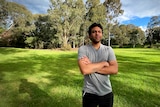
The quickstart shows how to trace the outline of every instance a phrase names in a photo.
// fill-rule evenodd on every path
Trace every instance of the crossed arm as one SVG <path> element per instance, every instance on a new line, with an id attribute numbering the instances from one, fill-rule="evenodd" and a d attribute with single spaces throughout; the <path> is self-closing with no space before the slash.
<path id="1" fill-rule="evenodd" d="M 116 60 L 111 61 L 107 62 L 106 61 L 95 63 L 93 63 L 88 59 L 89 58 L 85 56 L 83 57 L 82 58 L 78 60 L 78 63 L 81 73 L 84 75 L 90 74 L 96 72 L 102 74 L 114 74 L 118 73 L 118 64 Z"/>

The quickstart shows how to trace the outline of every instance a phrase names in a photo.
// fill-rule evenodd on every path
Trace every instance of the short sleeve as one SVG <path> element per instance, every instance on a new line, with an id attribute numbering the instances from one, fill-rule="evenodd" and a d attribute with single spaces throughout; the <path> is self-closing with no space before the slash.
<path id="1" fill-rule="evenodd" d="M 78 59 L 83 58 L 81 57 L 86 56 L 86 46 L 81 46 L 78 50 Z"/>
<path id="2" fill-rule="evenodd" d="M 109 47 L 109 54 L 108 61 L 116 60 L 116 57 L 114 51 L 112 47 Z"/>

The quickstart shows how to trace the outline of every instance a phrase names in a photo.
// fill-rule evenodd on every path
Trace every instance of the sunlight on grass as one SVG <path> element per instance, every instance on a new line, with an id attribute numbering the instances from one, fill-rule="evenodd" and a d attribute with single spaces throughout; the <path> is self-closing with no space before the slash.
<path id="1" fill-rule="evenodd" d="M 83 77 L 81 74 L 77 65 L 77 51 L 70 51 L 48 50 L 19 49 L 17 48 L 0 48 L 0 96 L 0 107 L 63 107 L 81 107 L 81 94 L 83 83 Z M 114 107 L 156 107 L 160 106 L 160 101 L 159 103 L 160 96 L 159 92 L 160 86 L 160 81 L 159 77 L 160 73 L 160 50 L 156 49 L 133 49 L 129 48 L 127 49 L 114 49 L 117 59 L 119 66 L 119 74 L 111 76 L 111 80 L 115 97 L 114 98 Z"/>
<path id="2" fill-rule="evenodd" d="M 36 73 L 33 75 L 29 75 L 25 77 L 28 78 L 28 81 L 36 82 L 36 83 L 40 84 L 44 83 L 42 84 L 48 84 L 52 82 L 48 79 L 43 77 L 53 75 L 47 72 L 39 72 L 41 73 Z"/>
<path id="3" fill-rule="evenodd" d="M 160 66 L 159 68 L 160 62 L 160 55 L 159 50 L 153 49 L 115 49 L 115 53 L 117 54 L 117 58 L 119 65 L 119 74 L 115 76 L 112 77 L 113 84 L 113 88 L 118 88 L 117 86 L 122 86 L 118 89 L 114 89 L 115 93 L 117 93 L 115 96 L 115 100 L 119 99 L 117 100 L 119 101 L 115 102 L 115 107 L 152 107 L 156 107 L 159 105 L 160 105 L 158 101 L 157 101 L 155 97 L 157 97 L 158 100 L 160 97 L 159 93 L 158 91 L 160 87 L 160 80 L 158 75 L 160 75 Z M 127 104 L 124 102 L 124 98 L 126 98 Z M 122 103 L 117 103 L 117 102 L 121 102 Z M 148 103 L 148 102 L 152 102 L 153 103 Z M 119 93 L 119 91 L 121 92 L 123 93 Z"/>
<path id="4" fill-rule="evenodd" d="M 81 92 L 81 89 L 74 87 L 63 86 L 59 86 L 54 88 L 51 90 L 52 95 L 53 95 L 55 99 L 56 97 L 56 102 L 57 100 L 60 105 L 61 103 L 63 107 L 64 105 L 68 107 L 70 107 L 74 105 L 77 107 L 81 107 L 81 99 L 77 100 L 74 100 L 78 98 L 76 97 L 81 97 L 81 93 L 78 92 Z M 59 106 L 58 104 L 57 106 Z"/>

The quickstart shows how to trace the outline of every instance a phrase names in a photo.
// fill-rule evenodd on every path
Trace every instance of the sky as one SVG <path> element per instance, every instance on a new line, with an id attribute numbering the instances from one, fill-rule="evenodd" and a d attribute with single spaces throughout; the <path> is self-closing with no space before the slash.
<path id="1" fill-rule="evenodd" d="M 120 24 L 132 24 L 141 28 L 143 29 L 141 30 L 145 30 L 149 21 L 152 16 L 156 16 L 160 15 L 160 0 L 121 0 L 122 6 L 122 8 L 124 11 L 123 15 L 118 17 Z M 49 4 L 50 4 L 49 0 L 10 0 L 10 1 L 16 2 L 23 5 L 34 14 L 38 13 L 43 14 L 47 13 L 47 9 L 49 8 Z M 99 1 L 103 2 L 106 0 L 101 0 Z"/>

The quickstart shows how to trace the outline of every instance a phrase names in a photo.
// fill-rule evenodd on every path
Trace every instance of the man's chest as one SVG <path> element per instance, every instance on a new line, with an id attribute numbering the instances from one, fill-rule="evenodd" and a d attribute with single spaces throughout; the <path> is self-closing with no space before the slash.
<path id="1" fill-rule="evenodd" d="M 91 62 L 95 62 L 108 61 L 108 57 L 109 55 L 108 51 L 104 50 L 96 50 L 98 51 L 94 50 L 91 50 L 87 52 L 87 56 L 90 60 Z"/>

